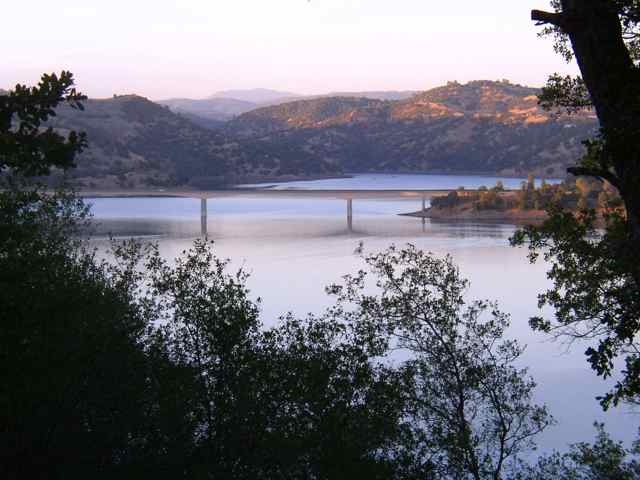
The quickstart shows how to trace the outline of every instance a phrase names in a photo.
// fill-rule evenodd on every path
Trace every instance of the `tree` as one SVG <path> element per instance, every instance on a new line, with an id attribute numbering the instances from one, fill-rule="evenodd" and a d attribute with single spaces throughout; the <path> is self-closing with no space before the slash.
<path id="1" fill-rule="evenodd" d="M 384 365 L 372 355 L 375 350 L 368 337 L 348 323 L 331 308 L 326 315 L 299 320 L 287 315 L 280 325 L 266 332 L 263 341 L 263 357 L 271 383 L 268 394 L 259 396 L 269 405 L 269 431 L 275 433 L 263 445 L 263 455 L 273 460 L 278 459 L 286 478 L 296 477 L 291 472 L 304 472 L 303 478 L 405 479 L 426 477 L 431 471 L 431 465 L 420 456 L 419 441 L 421 436 L 406 414 L 412 385 L 402 371 L 391 365 Z"/>
<path id="2" fill-rule="evenodd" d="M 615 442 L 605 430 L 603 424 L 595 423 L 597 433 L 596 440 L 593 444 L 583 442 L 571 445 L 567 453 L 555 453 L 540 457 L 536 464 L 526 466 L 514 476 L 514 480 L 635 480 L 640 478 L 640 463 L 637 458 L 640 453 L 640 444 L 636 441 L 631 449 L 627 449 L 621 442 Z"/>
<path id="3" fill-rule="evenodd" d="M 630 242 L 636 245 L 640 242 L 640 192 L 637 188 L 640 172 L 640 90 L 638 61 L 640 57 L 640 6 L 636 0 L 551 0 L 555 13 L 532 10 L 532 19 L 549 27 L 544 32 L 557 36 L 556 49 L 568 59 L 575 57 L 583 76 L 575 79 L 552 76 L 541 97 L 542 105 L 549 107 L 563 107 L 575 110 L 593 106 L 600 122 L 601 132 L 599 139 L 587 142 L 588 152 L 582 160 L 581 164 L 567 170 L 576 176 L 585 175 L 607 181 L 618 189 L 625 205 L 627 213 L 626 220 Z M 640 264 L 632 269 L 636 283 L 640 283 Z"/>
<path id="4" fill-rule="evenodd" d="M 463 296 L 468 284 L 461 276 L 450 258 L 438 259 L 409 245 L 401 250 L 391 247 L 384 252 L 366 257 L 367 268 L 374 274 L 376 293 L 372 295 L 367 288 L 368 272 L 362 271 L 356 275 L 345 277 L 345 285 L 333 285 L 327 290 L 339 298 L 335 312 L 370 339 L 374 355 L 380 356 L 401 350 L 407 358 L 402 367 L 413 383 L 409 413 L 412 421 L 423 432 L 419 446 L 424 457 L 432 466 L 429 478 L 484 479 L 500 479 L 521 454 L 534 446 L 534 437 L 553 421 L 544 407 L 533 404 L 532 395 L 535 384 L 524 370 L 517 369 L 514 364 L 524 350 L 516 341 L 502 338 L 509 323 L 507 315 L 499 311 L 496 304 L 477 300 L 466 306 Z"/>
<path id="5" fill-rule="evenodd" d="M 584 211 L 588 209 L 589 208 L 588 197 L 584 194 L 581 193 L 578 199 L 577 206 L 578 210 Z"/>
<path id="6" fill-rule="evenodd" d="M 145 353 L 145 338 L 147 319 L 134 300 L 134 287 L 137 276 L 127 261 L 119 269 L 97 261 L 91 251 L 86 251 L 78 236 L 82 231 L 86 210 L 81 202 L 68 193 L 47 194 L 32 190 L 5 190 L 0 195 L 0 357 L 5 373 L 0 394 L 2 433 L 0 438 L 2 455 L 1 470 L 4 478 L 77 478 L 97 475 L 118 475 L 130 470 L 144 457 L 155 458 L 161 465 L 160 442 L 147 450 L 152 418 L 146 412 L 155 410 L 148 384 L 149 365 Z"/>
<path id="7" fill-rule="evenodd" d="M 75 90 L 72 73 L 63 70 L 59 77 L 54 73 L 43 75 L 37 87 L 28 87 L 19 84 L 6 95 L 0 95 L 0 172 L 8 168 L 15 173 L 29 176 L 50 174 L 51 168 L 67 169 L 73 166 L 76 155 L 86 146 L 86 134 L 72 131 L 65 137 L 51 128 L 43 128 L 43 124 L 55 114 L 55 108 L 64 103 L 75 109 L 83 110 L 82 101 L 87 98 Z"/>
<path id="8" fill-rule="evenodd" d="M 531 192 L 535 190 L 535 177 L 533 174 L 529 174 L 527 178 L 527 190 Z"/>
<path id="9" fill-rule="evenodd" d="M 610 200 L 609 195 L 606 190 L 603 189 L 598 195 L 598 206 L 603 209 L 608 209 L 610 205 Z"/>
<path id="10" fill-rule="evenodd" d="M 598 137 L 585 142 L 586 152 L 579 164 L 567 170 L 570 174 L 604 180 L 617 189 L 624 204 L 624 213 L 612 212 L 604 218 L 607 227 L 604 231 L 595 227 L 596 214 L 588 211 L 576 216 L 553 206 L 550 219 L 540 228 L 528 227 L 516 234 L 512 240 L 515 245 L 529 243 L 531 260 L 535 261 L 542 251 L 552 265 L 549 275 L 554 287 L 540 296 L 540 305 L 549 304 L 556 309 L 556 321 L 551 322 L 536 318 L 531 320 L 534 327 L 574 341 L 579 339 L 593 342 L 586 351 L 589 362 L 598 374 L 607 377 L 614 373 L 614 358 L 624 356 L 623 378 L 600 400 L 605 408 L 622 400 L 634 400 L 640 393 L 640 359 L 635 338 L 640 328 L 640 200 L 640 130 L 640 88 L 638 62 L 640 58 L 640 4 L 634 0 L 552 0 L 553 12 L 532 11 L 532 19 L 546 26 L 543 34 L 555 36 L 557 50 L 569 60 L 575 58 L 583 76 L 576 78 L 552 76 L 539 99 L 544 108 L 561 108 L 571 113 L 584 108 L 593 108 L 598 116 L 600 131 Z"/>
<path id="11" fill-rule="evenodd" d="M 442 208 L 453 208 L 459 204 L 461 197 L 457 191 L 451 191 L 445 196 L 432 197 L 431 201 L 431 205 L 435 207 Z"/>
<path id="12" fill-rule="evenodd" d="M 400 373 L 373 361 L 364 338 L 333 315 L 299 320 L 289 315 L 277 326 L 265 331 L 258 317 L 259 305 L 250 300 L 244 271 L 227 273 L 228 262 L 218 259 L 207 242 L 197 241 L 172 267 L 162 260 L 155 246 L 146 260 L 147 290 L 143 304 L 156 314 L 155 321 L 165 324 L 164 335 L 172 361 L 192 373 L 191 390 L 185 393 L 194 401 L 188 418 L 195 419 L 194 451 L 189 469 L 194 474 L 201 473 L 213 478 L 342 478 L 346 475 L 352 478 L 390 479 L 415 468 L 411 451 L 404 451 L 411 438 L 411 430 L 404 419 L 405 384 Z"/>
<path id="13" fill-rule="evenodd" d="M 147 323 L 132 300 L 132 269 L 114 270 L 96 260 L 80 239 L 86 228 L 87 211 L 82 202 L 63 189 L 51 195 L 21 176 L 48 173 L 52 167 L 68 168 L 84 145 L 84 135 L 71 132 L 66 138 L 41 126 L 60 103 L 67 102 L 78 108 L 83 97 L 72 88 L 73 80 L 71 73 L 63 72 L 59 78 L 55 74 L 43 76 L 38 87 L 29 88 L 19 85 L 7 95 L 0 96 L 0 170 L 4 170 L 0 207 L 0 357 L 6 373 L 0 395 L 2 434 L 2 471 L 4 478 L 85 477 L 98 472 L 115 474 L 133 463 L 145 443 L 147 386 L 146 365 L 142 338 Z"/>
<path id="14" fill-rule="evenodd" d="M 64 187 L 53 195 L 24 176 L 70 167 L 84 145 L 82 134 L 65 136 L 39 128 L 62 101 L 82 98 L 73 90 L 71 73 L 44 77 L 39 88 L 19 87 L 1 102 L 4 127 L 0 152 L 6 181 L 0 197 L 0 359 L 6 372 L 0 392 L 0 468 L 3 478 L 101 478 L 152 476 L 162 478 L 345 478 L 391 479 L 424 477 L 430 466 L 417 456 L 418 434 L 406 418 L 410 384 L 404 372 L 374 361 L 370 339 L 330 313 L 320 318 L 295 319 L 290 316 L 279 326 L 264 332 L 258 318 L 259 304 L 250 300 L 244 272 L 227 273 L 228 263 L 214 256 L 209 245 L 199 241 L 172 266 L 161 259 L 156 247 L 130 242 L 113 245 L 113 263 L 100 262 L 82 239 L 89 227 L 87 207 Z"/>
<path id="15" fill-rule="evenodd" d="M 549 184 L 546 181 L 545 177 L 542 177 L 541 180 L 541 184 L 540 188 L 543 192 L 547 190 L 549 188 Z"/>
<path id="16" fill-rule="evenodd" d="M 516 194 L 516 200 L 517 208 L 521 210 L 525 210 L 529 208 L 530 205 L 529 196 L 530 195 L 527 184 L 524 182 L 522 182 L 520 190 Z"/>

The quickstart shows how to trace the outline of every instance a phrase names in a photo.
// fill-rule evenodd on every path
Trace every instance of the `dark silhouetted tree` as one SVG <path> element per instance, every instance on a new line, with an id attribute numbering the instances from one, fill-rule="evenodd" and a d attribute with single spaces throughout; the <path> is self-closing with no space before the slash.
<path id="1" fill-rule="evenodd" d="M 38 86 L 30 87 L 18 84 L 7 95 L 0 95 L 0 172 L 9 168 L 14 172 L 29 176 L 50 174 L 51 168 L 67 169 L 73 166 L 75 157 L 86 145 L 85 133 L 69 132 L 66 137 L 50 128 L 43 127 L 46 121 L 55 115 L 55 108 L 64 103 L 76 109 L 83 109 L 82 102 L 86 97 L 76 91 L 72 74 L 64 70 L 59 76 L 54 73 L 43 75 Z"/>
<path id="2" fill-rule="evenodd" d="M 596 214 L 587 211 L 577 216 L 554 206 L 551 217 L 541 228 L 527 227 L 513 238 L 513 244 L 529 243 L 532 262 L 542 253 L 552 265 L 549 275 L 555 286 L 540 296 L 540 305 L 548 304 L 555 308 L 557 318 L 551 322 L 538 318 L 531 320 L 534 327 L 574 341 L 578 339 L 592 341 L 586 352 L 589 361 L 597 374 L 607 377 L 613 374 L 615 357 L 624 356 L 623 377 L 601 401 L 605 407 L 624 399 L 633 401 L 640 392 L 640 360 L 636 338 L 640 325 L 640 171 L 640 73 L 638 66 L 640 55 L 640 4 L 634 0 L 552 0 L 553 12 L 532 11 L 532 19 L 547 26 L 542 34 L 555 36 L 557 50 L 569 60 L 575 58 L 582 74 L 579 78 L 552 76 L 539 99 L 545 108 L 560 108 L 573 112 L 585 108 L 594 108 L 600 124 L 599 137 L 585 142 L 586 153 L 577 166 L 567 169 L 573 175 L 590 177 L 604 181 L 616 188 L 624 205 L 624 212 L 613 212 L 604 218 L 607 227 L 603 230 L 595 227 Z M 580 200 L 582 207 L 588 206 L 586 200 Z"/>
<path id="3" fill-rule="evenodd" d="M 367 272 L 345 277 L 345 284 L 331 287 L 329 291 L 338 297 L 340 309 L 334 310 L 372 340 L 375 355 L 387 355 L 392 351 L 403 351 L 408 358 L 402 367 L 414 383 L 410 409 L 411 421 L 424 432 L 419 446 L 423 455 L 433 465 L 429 478 L 454 478 L 493 479 L 500 478 L 516 464 L 519 456 L 534 446 L 534 437 L 552 422 L 546 408 L 533 404 L 532 397 L 535 384 L 525 371 L 513 366 L 524 350 L 516 341 L 503 339 L 503 335 L 509 323 L 507 315 L 499 311 L 496 305 L 485 301 L 474 301 L 467 305 L 463 297 L 468 285 L 450 258 L 438 259 L 409 245 L 403 249 L 390 248 L 384 252 L 367 257 L 366 262 L 374 278 L 376 293 L 370 293 Z"/>
<path id="4" fill-rule="evenodd" d="M 595 424 L 597 433 L 595 442 L 591 444 L 584 442 L 571 445 L 568 452 L 540 456 L 535 464 L 524 466 L 517 474 L 513 476 L 513 480 L 635 480 L 640 478 L 640 445 L 636 442 L 631 449 L 626 448 L 621 442 L 614 442 L 606 431 L 603 424 Z"/>

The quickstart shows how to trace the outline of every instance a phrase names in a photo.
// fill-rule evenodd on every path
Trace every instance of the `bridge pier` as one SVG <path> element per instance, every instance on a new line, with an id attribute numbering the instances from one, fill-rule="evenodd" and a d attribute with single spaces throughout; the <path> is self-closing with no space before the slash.
<path id="1" fill-rule="evenodd" d="M 208 217 L 207 212 L 207 199 L 202 197 L 201 202 L 201 236 L 205 238 L 206 239 L 208 235 L 207 226 Z"/>
<path id="2" fill-rule="evenodd" d="M 426 210 L 426 197 L 424 194 L 422 197 L 422 211 Z"/>
<path id="3" fill-rule="evenodd" d="M 351 232 L 353 231 L 353 202 L 352 198 L 348 198 L 350 199 L 347 199 L 347 223 L 348 231 Z"/>

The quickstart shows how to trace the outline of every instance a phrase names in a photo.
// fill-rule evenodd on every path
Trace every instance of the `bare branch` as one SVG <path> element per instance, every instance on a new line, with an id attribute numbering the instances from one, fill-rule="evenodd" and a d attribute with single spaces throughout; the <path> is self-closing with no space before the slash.
<path id="1" fill-rule="evenodd" d="M 619 178 L 615 174 L 611 172 L 606 170 L 590 168 L 582 167 L 568 167 L 567 172 L 575 176 L 589 176 L 599 178 L 599 179 L 608 181 L 612 185 L 617 188 L 619 188 L 620 182 Z"/>
<path id="2" fill-rule="evenodd" d="M 555 13 L 538 10 L 531 10 L 531 19 L 537 22 L 538 25 L 550 24 L 562 29 L 566 24 L 565 18 L 563 14 L 559 13 Z"/>

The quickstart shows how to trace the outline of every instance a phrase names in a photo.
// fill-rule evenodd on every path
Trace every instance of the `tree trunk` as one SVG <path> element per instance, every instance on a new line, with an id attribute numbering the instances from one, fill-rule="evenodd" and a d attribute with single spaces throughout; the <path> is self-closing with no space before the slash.
<path id="1" fill-rule="evenodd" d="M 618 180 L 617 185 L 627 211 L 627 221 L 631 250 L 640 246 L 640 75 L 623 40 L 622 26 L 615 3 L 610 0 L 561 0 L 562 12 L 558 14 L 536 11 L 532 11 L 532 19 L 553 24 L 569 37 L 575 57 L 595 108 L 606 143 L 606 163 L 601 167 L 613 170 Z M 636 266 L 634 274 L 636 282 L 640 285 L 640 266 Z"/>

